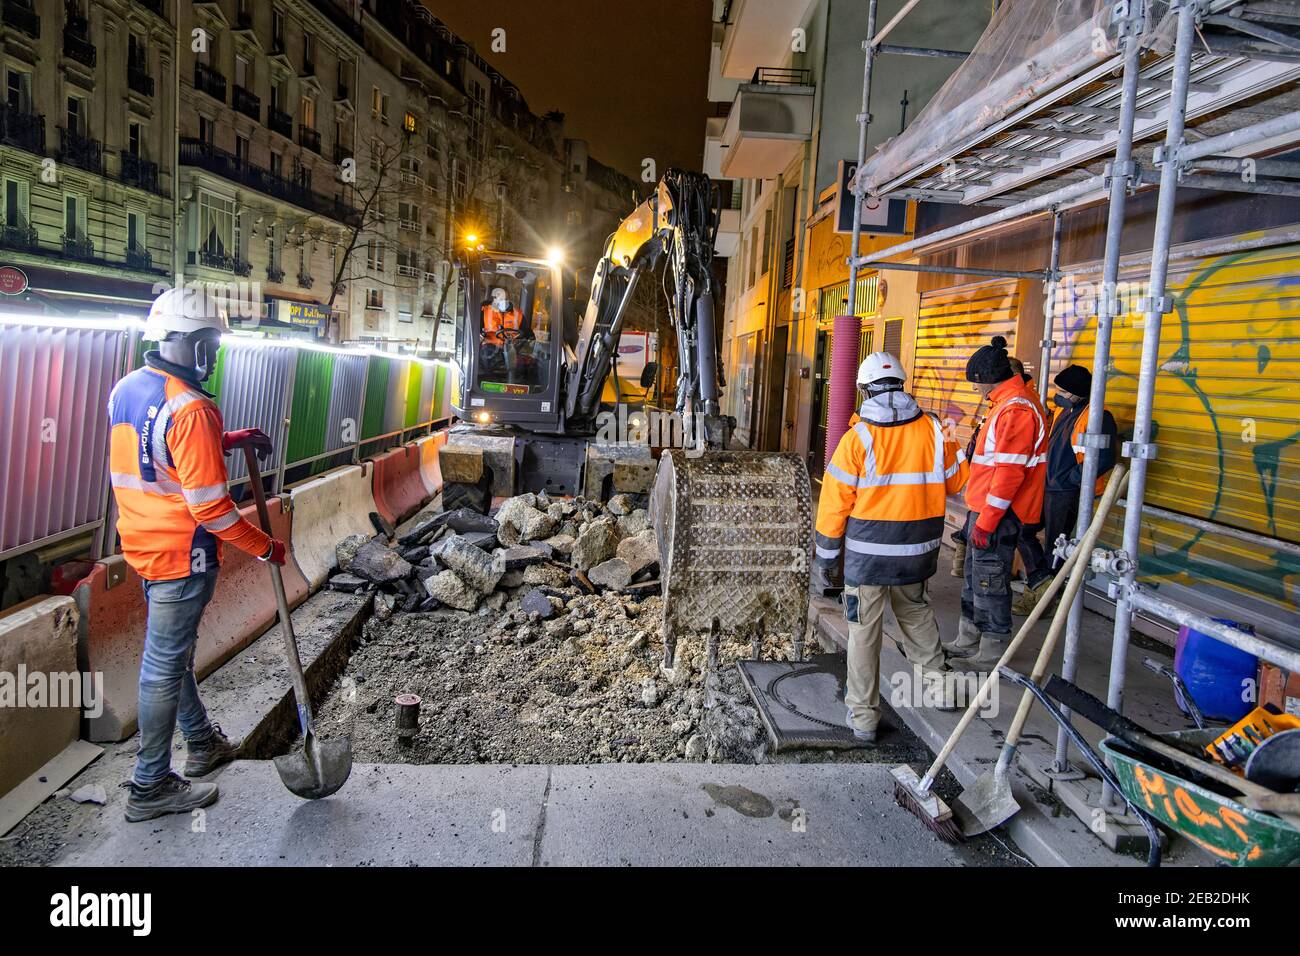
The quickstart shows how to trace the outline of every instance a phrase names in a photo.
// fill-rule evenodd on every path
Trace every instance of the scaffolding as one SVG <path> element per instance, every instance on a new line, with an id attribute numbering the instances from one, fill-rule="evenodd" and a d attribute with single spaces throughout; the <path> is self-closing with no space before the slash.
<path id="1" fill-rule="evenodd" d="M 1176 194 L 1181 187 L 1300 197 L 1300 163 L 1251 158 L 1300 141 L 1300 99 L 1291 88 L 1300 76 L 1300 12 L 1296 5 L 1258 0 L 1076 0 L 1059 4 L 1024 0 L 1003 4 L 974 52 L 910 127 L 859 167 L 851 185 L 857 195 L 999 207 L 985 215 L 867 255 L 858 255 L 856 220 L 850 269 L 934 271 L 1045 280 L 1047 290 L 1040 370 L 1045 374 L 1053 347 L 1055 284 L 1066 274 L 1060 269 L 1061 214 L 1071 207 L 1104 199 L 1108 204 L 1090 400 L 1093 409 L 1105 404 L 1127 198 L 1143 186 L 1158 186 L 1147 296 L 1138 304 L 1144 320 L 1133 437 L 1122 447 L 1131 469 L 1120 549 L 1091 554 L 1092 572 L 1110 577 L 1108 596 L 1116 603 L 1108 685 L 1108 705 L 1122 710 L 1133 615 L 1137 612 L 1194 629 L 1293 672 L 1300 670 L 1300 646 L 1293 635 L 1250 634 L 1216 620 L 1198 609 L 1166 599 L 1136 581 L 1143 516 L 1175 514 L 1145 504 L 1148 464 L 1157 457 L 1153 415 L 1162 321 L 1173 308 L 1166 286 L 1170 261 L 1181 255 L 1172 246 Z M 896 261 L 993 227 L 1045 213 L 1054 216 L 1049 261 L 1044 270 L 979 269 Z M 1091 521 L 1100 452 L 1105 446 L 1104 415 L 1089 416 L 1075 541 Z M 1083 600 L 1081 592 L 1070 607 L 1061 676 L 1075 680 Z M 1278 243 L 1294 232 L 1268 238 L 1244 237 L 1216 242 L 1211 249 L 1226 253 Z M 1061 731 L 1048 777 L 1071 775 L 1065 731 Z M 1134 143 L 1164 134 L 1149 169 L 1134 160 Z M 1180 515 L 1172 520 L 1287 547 L 1295 546 Z M 868 40 L 860 142 L 864 143 L 872 61 L 878 45 Z M 912 0 L 889 25 L 889 29 L 917 4 Z M 1020 63 L 1011 56 L 1021 42 Z"/>

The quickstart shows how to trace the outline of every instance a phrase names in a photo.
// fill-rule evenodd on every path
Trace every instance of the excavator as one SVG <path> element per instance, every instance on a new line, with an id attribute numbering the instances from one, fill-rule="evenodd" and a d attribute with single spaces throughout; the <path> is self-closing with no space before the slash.
<path id="1" fill-rule="evenodd" d="M 785 633 L 801 644 L 806 624 L 811 533 L 810 485 L 805 463 L 799 455 L 730 450 L 736 420 L 721 411 L 722 388 L 711 267 L 720 213 L 718 188 L 703 174 L 671 168 L 608 239 L 593 272 L 588 302 L 579 311 L 573 273 L 559 261 L 470 246 L 460 257 L 452 407 L 458 419 L 439 450 L 444 508 L 469 507 L 486 514 L 493 499 L 529 492 L 607 500 L 612 494 L 646 495 L 659 543 L 661 586 L 665 601 L 664 636 L 669 659 L 679 633 L 708 631 Z M 677 341 L 676 427 L 660 432 L 682 437 L 656 449 L 643 439 L 608 433 L 600 399 L 616 353 L 622 325 L 638 281 L 662 266 L 667 275 L 668 313 Z M 657 371 L 648 364 L 643 386 Z"/>

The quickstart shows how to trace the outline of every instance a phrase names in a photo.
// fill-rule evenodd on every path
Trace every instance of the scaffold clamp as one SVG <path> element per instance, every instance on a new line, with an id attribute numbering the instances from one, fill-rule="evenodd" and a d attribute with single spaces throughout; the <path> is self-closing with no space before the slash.
<path id="1" fill-rule="evenodd" d="M 1093 448 L 1104 449 L 1110 447 L 1110 436 L 1104 433 L 1094 434 L 1085 433 L 1082 437 L 1082 443 L 1085 448 Z"/>
<path id="2" fill-rule="evenodd" d="M 1127 441 L 1122 445 L 1122 455 L 1134 460 L 1153 460 L 1157 458 L 1158 447 L 1155 443 Z"/>
<path id="3" fill-rule="evenodd" d="M 1139 300 L 1138 305 L 1138 311 L 1144 313 L 1164 315 L 1173 311 L 1172 299 L 1167 296 L 1161 296 L 1157 297 L 1144 297 Z"/>

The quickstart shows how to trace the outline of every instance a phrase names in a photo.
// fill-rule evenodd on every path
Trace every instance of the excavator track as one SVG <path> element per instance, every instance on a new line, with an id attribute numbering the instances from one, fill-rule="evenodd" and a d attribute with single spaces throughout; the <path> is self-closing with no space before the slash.
<path id="1" fill-rule="evenodd" d="M 715 451 L 694 454 L 673 448 L 662 453 L 650 502 L 651 521 L 658 536 L 664 600 L 663 637 L 670 654 L 678 638 L 707 631 L 716 617 L 722 632 L 748 637 L 760 624 L 770 635 L 785 635 L 801 647 L 807 624 L 812 526 L 810 483 L 805 463 L 797 454 Z"/>

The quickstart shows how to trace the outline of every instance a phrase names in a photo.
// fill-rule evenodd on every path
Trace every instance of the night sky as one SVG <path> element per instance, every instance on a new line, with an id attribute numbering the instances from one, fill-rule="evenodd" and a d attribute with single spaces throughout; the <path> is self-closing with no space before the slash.
<path id="1" fill-rule="evenodd" d="M 566 114 L 566 135 L 588 140 L 591 155 L 640 181 L 643 157 L 654 157 L 658 174 L 675 165 L 698 171 L 702 163 L 711 31 L 711 0 L 444 0 L 424 0 L 428 8 L 520 88 L 532 111 L 539 115 L 556 108 Z M 499 26 L 506 31 L 506 52 L 492 52 L 492 31 Z"/>

